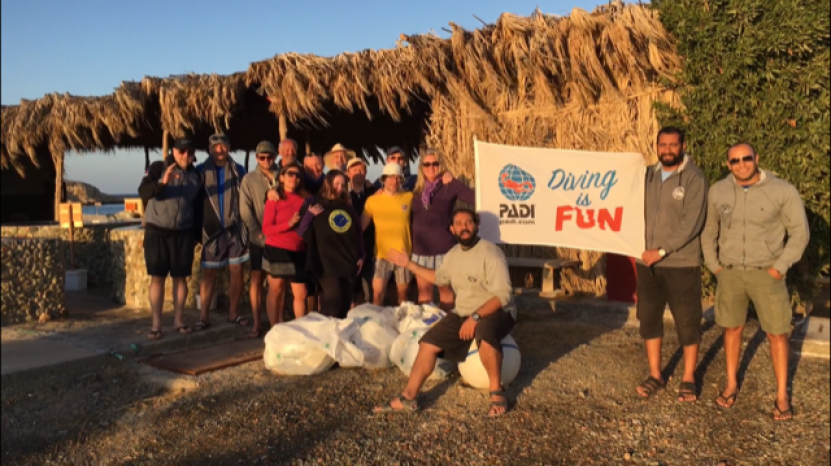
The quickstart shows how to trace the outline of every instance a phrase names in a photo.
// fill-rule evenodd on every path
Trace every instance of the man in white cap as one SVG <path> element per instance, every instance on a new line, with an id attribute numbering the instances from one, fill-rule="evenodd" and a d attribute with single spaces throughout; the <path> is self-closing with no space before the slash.
<path id="1" fill-rule="evenodd" d="M 348 161 L 355 159 L 356 155 L 355 151 L 347 148 L 338 143 L 333 146 L 331 150 L 324 155 L 325 166 L 330 170 L 338 170 L 346 172 Z"/>
<path id="2" fill-rule="evenodd" d="M 376 259 L 375 271 L 372 282 L 373 294 L 373 304 L 381 306 L 384 302 L 386 285 L 391 275 L 395 275 L 398 298 L 398 305 L 406 300 L 407 290 L 413 275 L 408 269 L 397 266 L 386 259 L 391 250 L 401 251 L 407 254 L 412 254 L 411 225 L 411 212 L 413 193 L 401 190 L 404 180 L 403 171 L 398 163 L 388 163 L 384 168 L 380 180 L 383 188 L 379 193 L 368 198 L 362 215 L 362 228 L 365 232 L 372 221 L 374 222 L 376 231 L 375 237 Z"/>

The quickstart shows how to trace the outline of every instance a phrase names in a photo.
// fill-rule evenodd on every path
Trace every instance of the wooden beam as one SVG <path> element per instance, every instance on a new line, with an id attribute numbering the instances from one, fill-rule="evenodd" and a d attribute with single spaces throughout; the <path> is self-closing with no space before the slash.
<path id="1" fill-rule="evenodd" d="M 54 154 L 53 152 L 52 157 L 56 172 L 55 179 L 55 190 L 54 213 L 55 221 L 60 221 L 60 205 L 62 201 L 63 181 L 64 175 L 63 158 L 63 154 Z"/>
<path id="2" fill-rule="evenodd" d="M 145 170 L 146 172 L 149 168 L 150 163 L 149 148 L 146 146 L 144 146 L 145 164 Z"/>
<path id="3" fill-rule="evenodd" d="M 281 141 L 287 139 L 288 135 L 288 125 L 286 115 L 282 113 L 279 116 L 279 127 L 280 139 Z"/>
<path id="4" fill-rule="evenodd" d="M 245 157 L 245 165 L 246 174 L 249 170 L 250 151 L 250 150 L 246 150 Z"/>
<path id="5" fill-rule="evenodd" d="M 307 128 L 305 131 L 305 151 L 304 156 L 305 156 L 311 153 L 310 143 L 311 139 L 310 131 Z"/>
<path id="6" fill-rule="evenodd" d="M 164 130 L 163 134 L 162 149 L 162 154 L 163 160 L 167 159 L 168 155 L 169 147 L 169 132 Z"/>

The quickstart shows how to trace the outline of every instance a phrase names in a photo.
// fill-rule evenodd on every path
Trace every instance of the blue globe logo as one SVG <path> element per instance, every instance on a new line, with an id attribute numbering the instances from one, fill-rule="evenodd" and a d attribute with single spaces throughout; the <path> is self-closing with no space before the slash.
<path id="1" fill-rule="evenodd" d="M 528 200 L 533 195 L 536 185 L 535 180 L 531 174 L 521 169 L 517 165 L 509 164 L 502 169 L 499 174 L 499 184 L 500 190 L 503 195 L 507 199 L 515 202 Z"/>

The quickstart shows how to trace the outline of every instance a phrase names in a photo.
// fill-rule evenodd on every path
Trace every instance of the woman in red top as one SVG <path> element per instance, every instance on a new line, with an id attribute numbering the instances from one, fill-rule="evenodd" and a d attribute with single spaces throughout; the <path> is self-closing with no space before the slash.
<path id="1" fill-rule="evenodd" d="M 263 270 L 268 272 L 268 292 L 266 304 L 266 310 L 272 326 L 282 321 L 287 281 L 291 283 L 295 318 L 303 317 L 306 313 L 307 281 L 305 274 L 306 248 L 302 238 L 297 234 L 297 227 L 301 218 L 301 210 L 308 195 L 303 186 L 303 175 L 298 165 L 292 164 L 281 168 L 278 175 L 280 183 L 277 189 L 279 200 L 266 200 L 263 222 L 263 232 L 266 237 L 263 255 Z"/>

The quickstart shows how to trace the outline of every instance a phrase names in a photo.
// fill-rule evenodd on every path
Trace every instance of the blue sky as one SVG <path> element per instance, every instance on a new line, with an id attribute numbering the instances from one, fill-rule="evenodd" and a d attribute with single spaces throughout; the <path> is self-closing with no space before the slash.
<path id="1" fill-rule="evenodd" d="M 366 49 L 392 48 L 400 34 L 426 33 L 432 30 L 447 37 L 441 29 L 451 21 L 471 30 L 481 25 L 472 15 L 493 23 L 503 11 L 527 16 L 538 6 L 544 13 L 566 15 L 575 7 L 590 11 L 600 0 L 423 0 L 415 2 L 394 0 L 316 1 L 260 0 L 220 1 L 146 0 L 141 2 L 116 0 L 3 0 L 0 4 L 0 91 L 2 104 L 17 104 L 21 98 L 32 99 L 54 92 L 82 95 L 107 95 L 124 80 L 140 80 L 144 75 L 163 76 L 192 72 L 225 74 L 245 70 L 249 63 L 290 51 L 327 56 Z M 89 182 L 110 193 L 133 193 L 144 171 L 143 153 L 139 151 L 118 151 L 113 154 L 70 154 L 66 162 L 67 178 Z"/>

